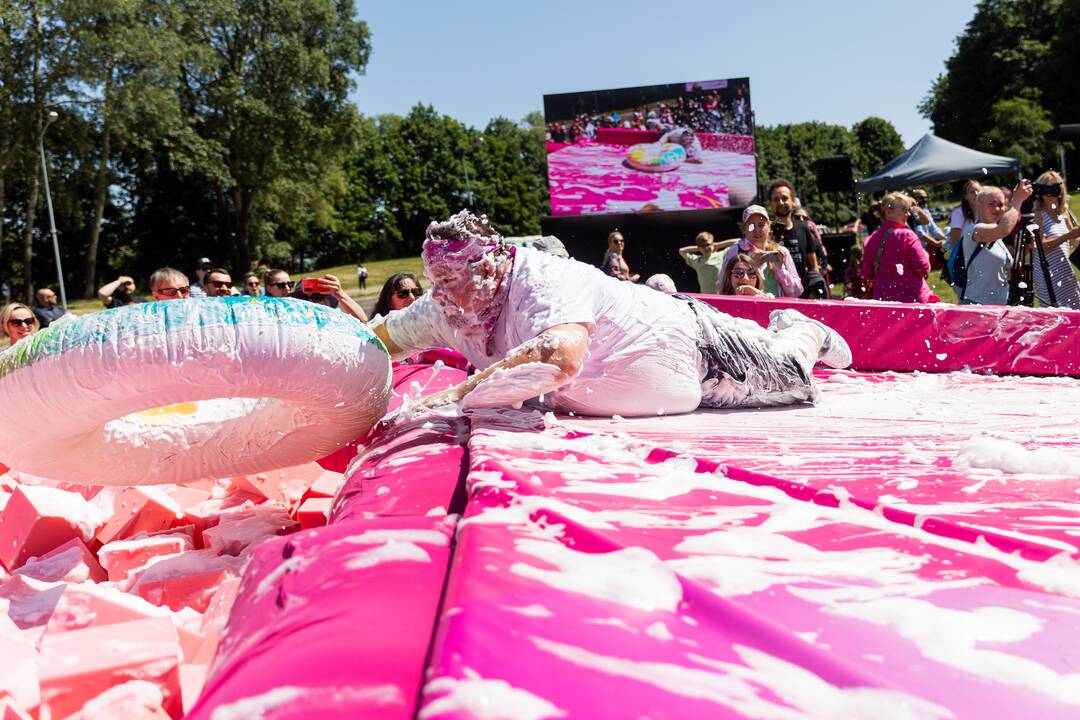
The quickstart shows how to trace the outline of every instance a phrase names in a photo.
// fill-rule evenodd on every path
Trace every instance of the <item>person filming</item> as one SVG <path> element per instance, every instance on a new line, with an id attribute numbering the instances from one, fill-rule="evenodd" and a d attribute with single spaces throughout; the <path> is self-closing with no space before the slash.
<path id="1" fill-rule="evenodd" d="M 1035 246 L 1032 271 L 1036 295 L 1042 308 L 1054 306 L 1080 309 L 1080 281 L 1073 272 L 1068 256 L 1080 243 L 1080 231 L 1071 216 L 1068 205 L 1069 199 L 1062 176 L 1055 172 L 1048 171 L 1039 176 L 1034 185 L 1034 203 L 1035 219 L 1042 233 L 1041 245 L 1046 258 Z M 1048 285 L 1053 285 L 1055 302 L 1051 302 Z M 1042 270 L 1045 258 L 1047 273 Z"/>
<path id="2" fill-rule="evenodd" d="M 1011 200 L 1007 204 L 1001 187 L 984 186 L 977 192 L 975 207 L 977 220 L 962 233 L 961 240 L 967 271 L 967 281 L 965 286 L 958 289 L 960 304 L 1006 305 L 1009 297 L 1009 277 L 1012 255 L 1002 240 L 1011 234 L 1019 219 L 1021 205 L 1033 192 L 1031 181 L 1024 179 L 1014 188 Z"/>

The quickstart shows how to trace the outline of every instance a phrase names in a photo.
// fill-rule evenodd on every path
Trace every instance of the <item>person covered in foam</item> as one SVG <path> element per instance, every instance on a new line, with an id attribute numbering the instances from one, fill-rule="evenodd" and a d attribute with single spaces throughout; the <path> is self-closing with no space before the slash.
<path id="1" fill-rule="evenodd" d="M 459 385 L 423 399 L 428 407 L 463 400 L 467 408 L 470 394 L 492 398 L 490 405 L 516 405 L 536 397 L 549 409 L 580 414 L 636 416 L 690 412 L 701 406 L 717 408 L 790 404 L 817 399 L 810 372 L 817 361 L 840 368 L 850 363 L 850 351 L 842 338 L 826 326 L 791 310 L 773 311 L 768 330 L 748 320 L 732 317 L 686 295 L 668 295 L 607 276 L 593 266 L 505 243 L 485 218 L 463 211 L 444 221 L 429 224 L 421 255 L 432 292 L 374 322 L 372 328 L 396 359 L 429 348 L 449 346 L 465 355 L 480 371 Z"/>

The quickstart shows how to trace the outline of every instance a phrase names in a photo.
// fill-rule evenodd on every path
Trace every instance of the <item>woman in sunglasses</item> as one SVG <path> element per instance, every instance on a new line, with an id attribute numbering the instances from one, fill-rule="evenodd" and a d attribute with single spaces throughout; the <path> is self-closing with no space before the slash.
<path id="1" fill-rule="evenodd" d="M 391 310 L 399 310 L 409 306 L 417 298 L 421 296 L 424 292 L 416 275 L 405 272 L 394 274 L 387 279 L 382 288 L 374 307 L 374 315 L 386 316 Z"/>
<path id="2" fill-rule="evenodd" d="M 720 294 L 727 295 L 762 296 L 773 297 L 763 290 L 764 280 L 761 273 L 750 256 L 744 253 L 738 253 L 726 266 L 719 285 Z"/>
<path id="3" fill-rule="evenodd" d="M 1038 177 L 1035 183 L 1037 197 L 1035 203 L 1036 217 L 1042 232 L 1042 244 L 1045 252 L 1050 277 L 1055 293 L 1056 306 L 1080 309 L 1080 283 L 1073 272 L 1068 256 L 1080 242 L 1080 231 L 1068 208 L 1069 196 L 1062 178 L 1057 172 L 1047 171 Z M 1041 307 L 1051 307 L 1046 277 L 1042 269 L 1042 260 L 1036 247 L 1032 271 L 1036 293 Z"/>
<path id="4" fill-rule="evenodd" d="M 40 326 L 38 321 L 30 308 L 21 303 L 11 303 L 0 309 L 0 333 L 7 337 L 12 345 L 36 332 Z"/>

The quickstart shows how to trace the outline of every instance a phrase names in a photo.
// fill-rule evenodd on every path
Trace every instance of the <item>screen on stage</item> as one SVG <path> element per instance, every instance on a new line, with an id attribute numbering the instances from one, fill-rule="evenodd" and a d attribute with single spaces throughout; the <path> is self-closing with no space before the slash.
<path id="1" fill-rule="evenodd" d="M 749 78 L 739 78 L 548 95 L 544 96 L 548 173 L 552 215 L 569 215 L 715 209 L 746 206 L 756 191 L 756 172 Z"/>

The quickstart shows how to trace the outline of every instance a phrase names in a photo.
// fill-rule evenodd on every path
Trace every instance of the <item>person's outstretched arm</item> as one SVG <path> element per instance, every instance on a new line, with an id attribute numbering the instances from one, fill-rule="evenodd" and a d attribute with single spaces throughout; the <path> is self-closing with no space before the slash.
<path id="1" fill-rule="evenodd" d="M 441 392 L 423 398 L 420 404 L 428 408 L 459 401 L 498 370 L 505 370 L 528 363 L 542 363 L 553 366 L 556 370 L 548 385 L 543 387 L 531 386 L 518 390 L 524 397 L 506 397 L 508 405 L 551 392 L 573 380 L 580 373 L 589 338 L 588 328 L 578 323 L 567 323 L 550 328 L 528 341 L 511 350 L 504 359 L 477 373 L 458 385 Z"/>
<path id="2" fill-rule="evenodd" d="M 362 322 L 366 323 L 369 319 L 364 311 L 360 306 L 342 287 L 340 282 L 337 277 L 331 274 L 327 274 L 319 278 L 320 290 L 325 294 L 335 297 L 339 303 L 341 309 L 348 314 L 356 318 Z"/>
<path id="3" fill-rule="evenodd" d="M 127 276 L 120 276 L 113 281 L 102 286 L 97 293 L 98 299 L 104 304 L 108 304 L 111 297 L 120 285 L 126 283 L 134 283 L 133 279 Z"/>

